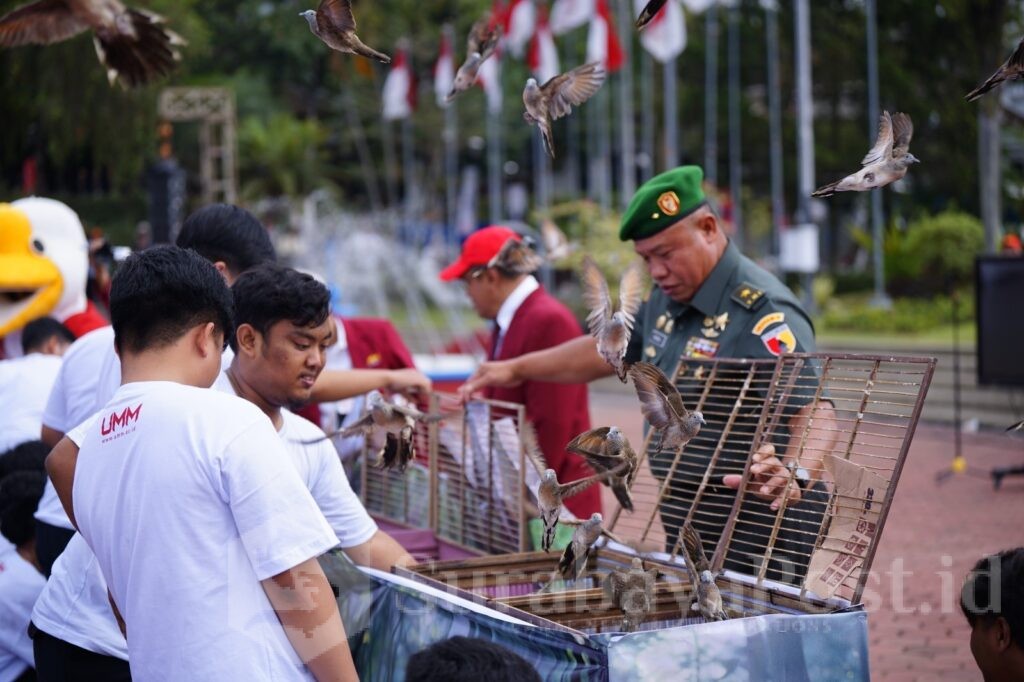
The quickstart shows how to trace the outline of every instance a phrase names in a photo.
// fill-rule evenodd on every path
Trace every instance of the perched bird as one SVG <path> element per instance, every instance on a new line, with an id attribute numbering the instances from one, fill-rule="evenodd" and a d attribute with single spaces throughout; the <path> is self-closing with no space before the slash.
<path id="1" fill-rule="evenodd" d="M 687 522 L 680 531 L 680 537 L 686 551 L 686 566 L 695 592 L 696 604 L 705 621 L 720 621 L 729 618 L 724 610 L 721 594 L 710 569 L 710 565 L 706 557 L 699 533 Z"/>
<path id="2" fill-rule="evenodd" d="M 537 254 L 533 239 L 529 237 L 522 237 L 521 239 L 509 238 L 487 264 L 488 268 L 495 267 L 513 275 L 530 274 L 537 271 L 543 264 L 543 258 Z"/>
<path id="3" fill-rule="evenodd" d="M 330 438 L 337 436 L 344 438 L 356 435 L 364 435 L 385 434 L 385 440 L 379 451 L 378 466 L 385 469 L 397 468 L 402 472 L 414 456 L 413 437 L 416 421 L 427 423 L 440 421 L 442 416 L 425 414 L 412 406 L 396 404 L 385 399 L 379 391 L 375 390 L 366 395 L 366 413 L 358 420 L 347 427 L 325 437 Z"/>
<path id="4" fill-rule="evenodd" d="M 643 29 L 657 14 L 666 3 L 667 0 L 650 0 L 645 6 L 636 20 L 636 26 L 637 30 Z"/>
<path id="5" fill-rule="evenodd" d="M 904 177 L 910 165 L 920 161 L 907 150 L 913 134 L 913 124 L 909 116 L 899 111 L 891 118 L 888 111 L 883 111 L 880 117 L 879 130 L 875 144 L 861 162 L 862 166 L 861 170 L 842 179 L 819 188 L 811 194 L 815 197 L 829 197 L 838 192 L 851 191 L 861 192 L 885 186 Z"/>
<path id="6" fill-rule="evenodd" d="M 494 52 L 502 33 L 501 26 L 489 15 L 476 21 L 471 29 L 467 39 L 467 46 L 466 59 L 456 72 L 451 90 L 445 99 L 450 102 L 457 95 L 473 86 L 476 81 L 480 67 Z"/>
<path id="7" fill-rule="evenodd" d="M 0 47 L 13 47 L 30 44 L 46 45 L 62 41 L 91 29 L 98 59 L 105 68 L 111 85 L 118 82 L 127 87 L 139 86 L 170 72 L 181 56 L 173 47 L 186 44 L 182 38 L 164 26 L 164 20 L 161 16 L 144 10 L 127 7 L 118 0 L 40 0 L 17 8 L 0 18 Z"/>
<path id="8" fill-rule="evenodd" d="M 524 421 L 520 428 L 520 437 L 526 454 L 542 474 L 538 492 L 538 505 L 544 528 L 541 545 L 545 552 L 549 552 L 553 542 L 556 528 L 563 506 L 563 500 L 573 496 L 585 490 L 595 483 L 615 474 L 615 471 L 608 471 L 564 484 L 558 483 L 556 471 L 549 468 L 542 468 L 544 458 L 537 441 L 535 431 L 529 423 Z"/>
<path id="9" fill-rule="evenodd" d="M 606 74 L 602 64 L 596 61 L 578 67 L 568 72 L 555 76 L 541 86 L 532 78 L 527 80 L 523 93 L 523 100 L 525 107 L 524 117 L 527 122 L 539 126 L 548 153 L 555 158 L 551 127 L 551 122 L 570 114 L 573 106 L 579 106 L 595 94 L 604 82 Z"/>
<path id="10" fill-rule="evenodd" d="M 613 313 L 613 305 L 606 280 L 592 258 L 586 254 L 582 263 L 585 304 L 589 310 L 587 321 L 590 332 L 597 340 L 597 351 L 612 367 L 622 382 L 626 384 L 626 369 L 623 362 L 635 321 L 635 316 L 642 302 L 644 281 L 643 274 L 638 261 L 634 260 L 621 276 L 619 291 L 619 309 Z"/>
<path id="11" fill-rule="evenodd" d="M 596 472 L 610 474 L 604 483 L 610 487 L 622 507 L 632 513 L 634 508 L 630 492 L 639 470 L 639 458 L 626 437 L 616 426 L 595 428 L 579 434 L 566 446 L 567 450 L 583 456 Z"/>
<path id="12" fill-rule="evenodd" d="M 565 234 L 552 220 L 545 218 L 541 223 L 540 229 L 542 242 L 545 250 L 545 259 L 551 264 L 565 259 L 572 255 L 579 247 L 578 242 L 570 242 Z"/>
<path id="13" fill-rule="evenodd" d="M 687 410 L 677 389 L 663 372 L 657 366 L 644 362 L 640 362 L 631 366 L 630 373 L 641 404 L 641 409 L 645 418 L 660 435 L 661 439 L 657 451 L 667 448 L 676 449 L 684 446 L 699 433 L 701 426 L 707 425 L 701 412 Z"/>
<path id="14" fill-rule="evenodd" d="M 1011 55 L 987 80 L 969 93 L 964 98 L 969 102 L 974 101 L 1004 81 L 1010 81 L 1018 79 L 1024 74 L 1024 38 L 1022 38 Z"/>
<path id="15" fill-rule="evenodd" d="M 643 560 L 639 557 L 633 557 L 629 571 L 612 570 L 606 578 L 603 585 L 606 594 L 614 606 L 623 611 L 622 631 L 627 632 L 635 631 L 652 608 L 654 587 L 658 571 L 655 569 L 643 570 Z"/>
<path id="16" fill-rule="evenodd" d="M 390 57 L 365 45 L 356 34 L 356 23 L 352 12 L 350 0 L 322 0 L 316 10 L 307 10 L 300 13 L 307 20 L 311 32 L 332 49 L 344 53 L 354 54 L 373 59 L 388 65 L 391 61 Z"/>
<path id="17" fill-rule="evenodd" d="M 558 564 L 558 573 L 564 580 L 578 580 L 584 573 L 592 545 L 603 535 L 623 545 L 619 538 L 602 528 L 603 516 L 595 512 L 590 518 L 584 521 L 575 522 L 576 527 L 571 540 L 563 552 Z"/>

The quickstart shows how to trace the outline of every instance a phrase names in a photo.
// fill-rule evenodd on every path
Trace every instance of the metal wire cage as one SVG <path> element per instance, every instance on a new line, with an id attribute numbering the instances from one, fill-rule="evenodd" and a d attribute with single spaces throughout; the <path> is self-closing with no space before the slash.
<path id="1" fill-rule="evenodd" d="M 531 465 L 527 465 L 519 437 L 519 425 L 525 417 L 522 405 L 492 400 L 474 400 L 462 406 L 455 395 L 435 393 L 430 396 L 430 413 L 444 413 L 443 422 L 417 425 L 414 437 L 416 456 L 404 473 L 363 465 L 361 472 L 360 496 L 365 507 L 376 518 L 409 527 L 431 529 L 438 539 L 474 554 L 496 554 L 522 551 L 528 547 L 527 514 L 529 506 L 527 489 L 539 485 L 539 476 Z"/>
<path id="2" fill-rule="evenodd" d="M 853 604 L 859 601 L 935 366 L 934 358 L 853 355 L 795 354 L 772 360 L 707 360 L 681 359 L 672 377 L 688 408 L 702 411 L 708 425 L 680 451 L 663 451 L 648 432 L 643 448 L 642 474 L 634 486 L 635 512 L 614 511 L 609 525 L 617 535 L 649 550 L 662 548 L 673 557 L 681 550 L 677 532 L 686 522 L 698 529 L 714 572 L 725 571 L 738 579 L 825 599 L 836 597 Z M 815 482 L 774 509 L 760 494 L 759 484 L 750 484 L 753 454 L 773 452 L 781 459 L 798 461 Z M 798 467 L 792 466 L 783 482 L 796 492 Z M 740 478 L 739 491 L 725 484 L 728 475 Z"/>

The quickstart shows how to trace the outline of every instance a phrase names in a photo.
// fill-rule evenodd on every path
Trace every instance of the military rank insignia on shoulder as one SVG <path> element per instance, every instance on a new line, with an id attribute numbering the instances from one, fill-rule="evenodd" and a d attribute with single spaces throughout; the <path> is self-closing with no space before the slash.
<path id="1" fill-rule="evenodd" d="M 731 296 L 732 300 L 738 303 L 748 310 L 756 310 L 762 305 L 766 299 L 764 290 L 758 288 L 744 281 L 734 290 Z"/>

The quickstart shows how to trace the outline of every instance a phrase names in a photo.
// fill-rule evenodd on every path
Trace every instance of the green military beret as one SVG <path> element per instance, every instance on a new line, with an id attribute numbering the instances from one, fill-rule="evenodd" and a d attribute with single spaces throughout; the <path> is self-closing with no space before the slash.
<path id="1" fill-rule="evenodd" d="M 675 168 L 655 176 L 640 187 L 635 194 L 622 218 L 619 235 L 621 241 L 644 239 L 654 235 L 678 222 L 705 203 L 705 196 L 702 189 L 703 171 L 699 166 L 689 165 Z"/>

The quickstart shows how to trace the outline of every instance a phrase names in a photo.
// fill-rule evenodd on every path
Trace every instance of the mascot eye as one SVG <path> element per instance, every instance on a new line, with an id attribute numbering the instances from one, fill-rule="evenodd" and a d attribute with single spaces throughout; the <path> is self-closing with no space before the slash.
<path id="1" fill-rule="evenodd" d="M 33 239 L 32 244 L 33 248 L 39 253 L 43 253 L 45 250 L 43 243 L 38 239 Z"/>

